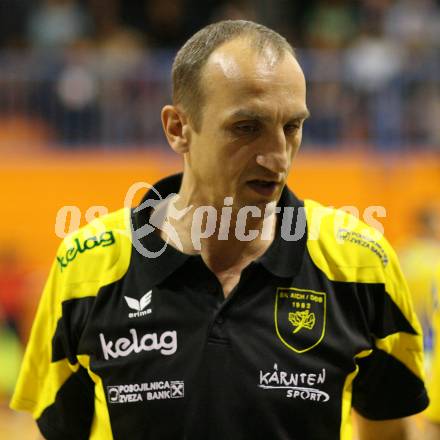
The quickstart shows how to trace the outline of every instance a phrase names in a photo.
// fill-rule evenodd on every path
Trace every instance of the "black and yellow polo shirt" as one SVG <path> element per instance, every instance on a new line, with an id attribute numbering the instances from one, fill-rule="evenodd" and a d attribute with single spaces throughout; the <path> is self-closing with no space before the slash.
<path id="1" fill-rule="evenodd" d="M 350 215 L 326 208 L 312 201 L 300 201 L 285 187 L 278 207 L 292 220 L 289 235 L 280 223 L 277 236 L 265 254 L 243 270 L 239 283 L 225 301 L 220 283 L 198 255 L 185 255 L 169 245 L 160 253 L 164 243 L 148 224 L 149 210 L 119 210 L 79 230 L 61 244 L 41 300 L 11 406 L 15 409 L 30 411 L 47 439 L 189 440 L 282 439 L 296 440 L 351 439 L 350 412 L 352 407 L 367 418 L 378 420 L 403 417 L 423 410 L 428 402 L 422 378 L 422 334 L 394 253 L 384 238 L 378 238 L 373 229 L 360 222 L 353 226 Z M 173 176 L 154 185 L 163 198 L 179 189 L 181 176 Z M 146 258 L 132 246 L 132 232 L 144 227 L 141 242 L 144 249 L 157 253 L 157 258 Z M 307 218 L 306 234 L 297 234 L 297 227 Z M 147 203 L 156 197 L 152 191 L 146 197 Z"/>

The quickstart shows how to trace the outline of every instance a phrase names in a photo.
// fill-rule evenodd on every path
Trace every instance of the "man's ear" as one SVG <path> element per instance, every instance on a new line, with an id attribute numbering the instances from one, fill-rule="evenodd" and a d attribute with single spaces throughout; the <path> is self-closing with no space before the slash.
<path id="1" fill-rule="evenodd" d="M 191 131 L 188 119 L 184 113 L 174 105 L 167 105 L 163 107 L 161 114 L 162 125 L 169 144 L 174 151 L 180 154 L 188 153 L 191 135 Z"/>

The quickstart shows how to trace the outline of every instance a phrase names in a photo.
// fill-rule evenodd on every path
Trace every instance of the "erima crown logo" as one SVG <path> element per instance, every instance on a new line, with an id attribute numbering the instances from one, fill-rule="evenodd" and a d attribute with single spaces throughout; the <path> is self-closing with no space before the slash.
<path id="1" fill-rule="evenodd" d="M 137 311 L 134 313 L 129 313 L 128 316 L 130 318 L 134 318 L 144 316 L 151 313 L 152 309 L 143 310 L 151 303 L 152 297 L 152 290 L 148 291 L 140 300 L 126 296 L 124 296 L 125 299 L 129 308 Z"/>

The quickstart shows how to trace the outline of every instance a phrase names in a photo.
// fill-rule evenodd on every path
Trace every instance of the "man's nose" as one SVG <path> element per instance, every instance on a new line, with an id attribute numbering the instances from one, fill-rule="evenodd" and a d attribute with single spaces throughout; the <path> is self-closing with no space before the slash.
<path id="1" fill-rule="evenodd" d="M 259 154 L 257 154 L 256 161 L 259 165 L 274 173 L 279 173 L 284 174 L 287 172 L 289 163 L 287 142 L 284 130 L 281 133 L 271 136 L 264 140 L 265 144 Z"/>

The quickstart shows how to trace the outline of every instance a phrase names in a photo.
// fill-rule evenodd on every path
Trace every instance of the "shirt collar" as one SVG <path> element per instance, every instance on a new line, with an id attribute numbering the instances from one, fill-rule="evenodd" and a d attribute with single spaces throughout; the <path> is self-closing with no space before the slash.
<path id="1" fill-rule="evenodd" d="M 257 261 L 261 263 L 265 268 L 278 277 L 292 277 L 299 272 L 302 263 L 307 241 L 307 229 L 304 205 L 303 201 L 299 200 L 289 188 L 285 186 L 282 192 L 278 205 L 281 212 L 277 214 L 278 218 L 276 233 L 273 242 L 267 250 Z M 297 235 L 296 230 L 298 228 L 301 236 L 295 241 L 286 239 L 288 235 L 292 234 Z M 286 212 L 286 208 L 292 211 L 291 218 Z M 285 224 L 282 223 L 284 217 L 285 219 Z"/>
<path id="2" fill-rule="evenodd" d="M 298 241 L 288 241 L 281 235 L 281 219 L 286 207 L 294 208 L 291 223 L 294 229 L 297 222 L 304 214 L 303 203 L 285 185 L 278 205 L 281 209 L 277 226 L 276 234 L 273 241 L 267 250 L 255 263 L 260 263 L 269 271 L 279 277 L 292 277 L 299 271 L 305 248 L 307 237 L 306 230 Z M 142 260 L 142 271 L 146 274 L 153 285 L 158 284 L 182 266 L 192 255 L 182 253 L 171 245 L 167 245 L 157 233 L 151 232 L 138 240 L 143 248 L 151 253 L 158 252 L 156 257 L 143 257 L 138 253 Z M 139 206 L 148 200 L 159 201 L 174 193 L 178 193 L 182 182 L 182 173 L 164 178 L 154 185 L 154 189 L 150 189 L 143 198 Z M 151 207 L 136 211 L 136 208 L 132 210 L 132 227 L 136 230 L 149 223 Z M 158 253 L 164 247 L 163 253 Z"/>
<path id="3" fill-rule="evenodd" d="M 168 244 L 151 228 L 151 232 L 139 239 L 143 251 L 147 250 L 150 254 L 157 253 L 157 256 L 148 256 L 142 255 L 133 248 L 133 252 L 136 252 L 136 257 L 141 259 L 141 265 L 142 271 L 148 278 L 152 285 L 159 284 L 180 267 L 192 256 L 179 251 L 179 250 Z M 182 174 L 177 174 L 165 178 L 156 183 L 145 195 L 139 204 L 138 208 L 144 203 L 148 201 L 159 201 L 164 199 L 169 195 L 173 193 L 178 193 L 181 185 L 182 178 Z M 134 230 L 138 230 L 146 225 L 149 225 L 149 221 L 151 213 L 151 202 L 150 207 L 138 210 L 135 207 L 132 211 L 132 226 Z"/>

